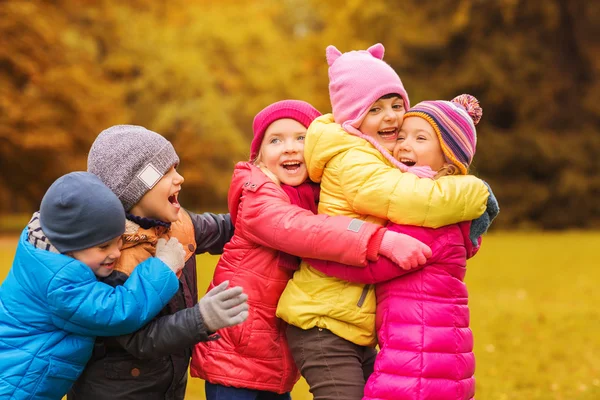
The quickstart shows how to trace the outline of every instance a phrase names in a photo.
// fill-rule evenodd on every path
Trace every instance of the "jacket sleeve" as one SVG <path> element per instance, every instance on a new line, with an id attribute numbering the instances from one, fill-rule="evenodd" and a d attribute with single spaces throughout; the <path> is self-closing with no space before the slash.
<path id="1" fill-rule="evenodd" d="M 234 232 L 234 228 L 229 214 L 216 214 L 210 213 L 196 214 L 188 211 L 194 225 L 196 244 L 196 254 L 208 252 L 211 254 L 222 254 L 224 245 L 232 238 Z"/>
<path id="2" fill-rule="evenodd" d="M 182 349 L 192 347 L 199 342 L 212 340 L 201 316 L 198 305 L 179 311 L 175 313 L 157 318 L 133 334 L 121 336 L 114 339 L 130 354 L 139 359 L 151 359 L 165 356 L 181 350 Z"/>
<path id="3" fill-rule="evenodd" d="M 261 185 L 254 190 L 248 189 L 244 191 L 241 211 L 238 215 L 237 226 L 240 233 L 255 243 L 301 257 L 315 258 L 336 261 L 353 265 L 365 265 L 370 251 L 369 245 L 378 235 L 383 227 L 343 216 L 315 215 L 310 211 L 291 204 L 283 191 L 273 183 L 269 182 Z"/>
<path id="4" fill-rule="evenodd" d="M 311 259 L 305 259 L 304 261 L 308 262 L 310 266 L 327 275 L 350 282 L 368 284 L 374 284 L 387 281 L 415 271 L 424 267 L 422 266 L 408 270 L 403 269 L 386 257 L 380 256 L 378 260 L 374 262 L 369 262 L 366 267 L 356 267 L 330 261 Z"/>
<path id="5" fill-rule="evenodd" d="M 168 315 L 160 315 L 133 333 L 112 338 L 118 342 L 120 346 L 133 356 L 140 359 L 147 359 L 158 358 L 192 346 L 199 342 L 212 340 L 216 336 L 211 336 L 204 324 L 201 314 L 197 305 Z M 128 280 L 127 275 L 119 272 L 115 272 L 103 280 L 108 284 L 114 286 L 126 284 Z"/>
<path id="6" fill-rule="evenodd" d="M 123 286 L 113 287 L 98 281 L 92 271 L 76 260 L 64 266 L 53 279 L 48 287 L 47 298 L 53 321 L 56 326 L 67 331 L 86 336 L 108 336 L 125 334 L 135 331 L 156 316 L 178 290 L 179 282 L 175 275 L 163 262 L 156 258 L 150 258 L 137 266 Z"/>
<path id="7" fill-rule="evenodd" d="M 403 172 L 385 163 L 375 149 L 360 146 L 346 151 L 341 161 L 339 173 L 340 185 L 348 202 L 356 213 L 370 215 L 389 220 L 395 223 L 436 228 L 455 223 L 475 219 L 484 213 L 489 193 L 483 181 L 471 176 L 446 176 L 436 180 L 422 179 L 413 174 Z"/>

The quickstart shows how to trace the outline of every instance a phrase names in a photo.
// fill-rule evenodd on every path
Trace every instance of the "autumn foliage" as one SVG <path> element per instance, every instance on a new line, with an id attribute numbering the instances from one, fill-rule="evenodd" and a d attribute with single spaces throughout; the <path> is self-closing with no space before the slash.
<path id="1" fill-rule="evenodd" d="M 600 2 L 577 0 L 550 0 L 543 2 L 519 0 L 453 0 L 305 1 L 301 0 L 91 1 L 60 0 L 56 1 L 0 1 L 0 213 L 34 211 L 50 182 L 68 171 L 85 169 L 87 152 L 97 134 L 110 125 L 124 123 L 141 124 L 171 139 L 182 160 L 181 169 L 186 179 L 182 203 L 193 210 L 223 208 L 234 162 L 248 158 L 253 115 L 272 101 L 297 97 L 312 103 L 323 112 L 329 112 L 325 47 L 331 43 L 343 51 L 366 47 L 379 41 L 386 46 L 385 58 L 401 76 L 413 103 L 427 99 L 449 99 L 465 91 L 479 98 L 484 109 L 473 173 L 490 182 L 500 200 L 502 211 L 496 225 L 505 228 L 600 228 L 600 23 Z"/>

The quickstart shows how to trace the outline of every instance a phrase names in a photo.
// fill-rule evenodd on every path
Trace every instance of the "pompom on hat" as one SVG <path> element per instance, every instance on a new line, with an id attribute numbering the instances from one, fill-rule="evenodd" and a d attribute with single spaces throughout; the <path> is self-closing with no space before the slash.
<path id="1" fill-rule="evenodd" d="M 434 101 L 424 101 L 417 104 L 406 113 L 404 118 L 419 117 L 429 122 L 439 139 L 442 150 L 448 161 L 457 166 L 462 174 L 467 174 L 470 165 L 476 150 L 477 136 L 475 125 L 480 121 L 483 113 L 478 101 L 474 96 L 467 94 L 462 94 L 449 101 L 438 100 Z"/>
<path id="2" fill-rule="evenodd" d="M 296 100 L 282 100 L 268 106 L 259 112 L 255 117 L 253 123 L 253 129 L 254 137 L 251 144 L 250 161 L 255 161 L 259 153 L 264 135 L 269 126 L 274 122 L 280 119 L 292 119 L 298 122 L 307 128 L 313 120 L 322 114 L 310 104 L 304 101 Z"/>

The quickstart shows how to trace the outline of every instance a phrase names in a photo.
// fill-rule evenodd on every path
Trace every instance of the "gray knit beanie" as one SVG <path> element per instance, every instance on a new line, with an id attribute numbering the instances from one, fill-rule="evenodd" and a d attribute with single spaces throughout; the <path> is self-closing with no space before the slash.
<path id="1" fill-rule="evenodd" d="M 179 163 L 179 159 L 171 143 L 160 135 L 141 126 L 129 125 L 116 125 L 101 132 L 93 143 L 88 156 L 88 171 L 98 176 L 117 196 L 123 205 L 124 209 L 128 212 L 164 175 L 172 166 Z"/>
<path id="2" fill-rule="evenodd" d="M 40 208 L 40 222 L 42 230 L 51 243 L 62 253 L 90 248 L 109 241 L 123 234 L 125 230 L 125 213 L 120 202 L 112 191 L 104 185 L 98 177 L 88 172 L 73 172 L 58 178 L 50 187 L 43 197 Z"/>

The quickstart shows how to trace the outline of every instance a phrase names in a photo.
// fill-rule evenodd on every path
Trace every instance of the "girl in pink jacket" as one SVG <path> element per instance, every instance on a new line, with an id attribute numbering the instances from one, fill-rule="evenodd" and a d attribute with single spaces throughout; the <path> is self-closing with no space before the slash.
<path id="1" fill-rule="evenodd" d="M 417 269 L 405 270 L 383 257 L 364 268 L 351 267 L 331 262 L 309 260 L 311 265 L 322 272 L 348 281 L 371 284 L 375 282 L 377 299 L 376 326 L 380 350 L 376 358 L 374 372 L 367 381 L 364 399 L 424 400 L 429 399 L 459 400 L 473 399 L 475 386 L 474 376 L 475 362 L 473 351 L 473 337 L 469 325 L 468 295 L 464 279 L 466 271 L 466 260 L 477 252 L 480 242 L 473 244 L 469 238 L 470 221 L 435 229 L 393 224 L 388 225 L 388 229 L 410 235 L 431 247 L 432 256 L 425 265 Z M 407 166 L 427 166 L 438 172 L 437 176 L 460 174 L 467 175 L 476 147 L 476 126 L 483 113 L 476 98 L 462 94 L 451 101 L 423 101 L 406 113 L 394 151 L 394 157 Z"/>
<path id="2" fill-rule="evenodd" d="M 250 161 L 238 163 L 235 168 L 228 197 L 231 219 L 235 227 L 235 234 L 226 246 L 217 266 L 209 289 L 226 281 L 232 286 L 242 286 L 248 295 L 249 317 L 243 324 L 220 330 L 212 341 L 197 344 L 192 357 L 191 376 L 206 379 L 206 399 L 290 399 L 289 392 L 300 377 L 285 338 L 286 324 L 274 315 L 280 295 L 300 262 L 297 257 L 312 257 L 360 266 L 377 259 L 379 254 L 389 257 L 407 268 L 423 264 L 431 253 L 428 247 L 407 235 L 391 232 L 377 225 L 340 216 L 315 215 L 317 210 L 318 187 L 309 181 L 303 153 L 305 136 L 308 125 L 321 114 L 309 104 L 295 100 L 284 100 L 266 107 L 254 119 Z"/>

